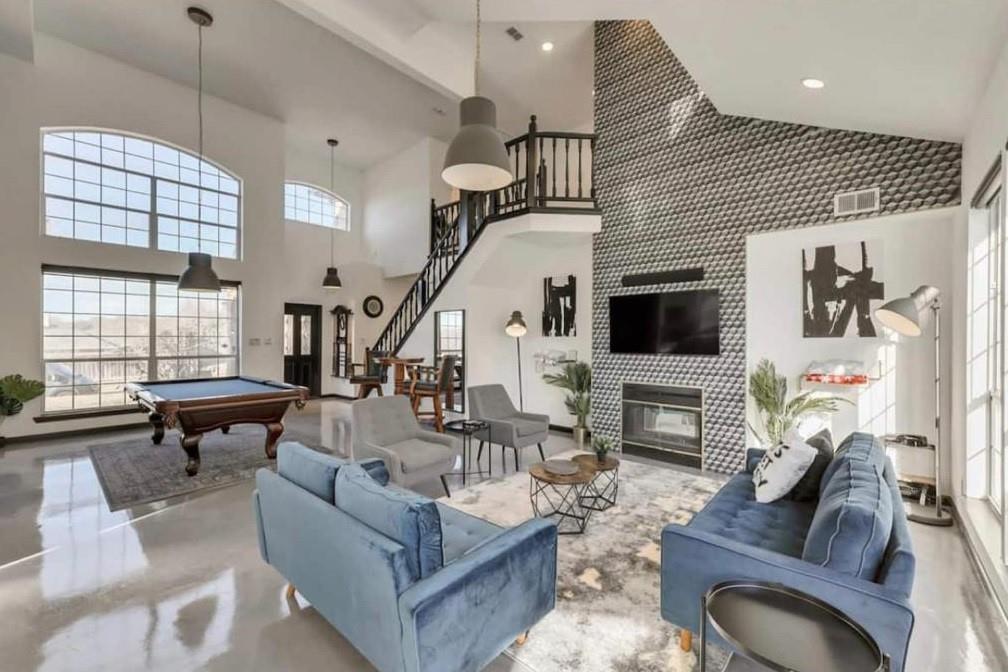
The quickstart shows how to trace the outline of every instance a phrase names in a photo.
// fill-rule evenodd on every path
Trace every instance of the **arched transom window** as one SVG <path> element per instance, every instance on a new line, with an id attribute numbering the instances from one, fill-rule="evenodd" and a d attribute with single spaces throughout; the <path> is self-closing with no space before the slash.
<path id="1" fill-rule="evenodd" d="M 159 141 L 122 132 L 90 129 L 43 129 L 42 148 L 44 233 L 51 236 L 178 252 L 204 252 L 218 257 L 235 258 L 239 257 L 242 185 L 240 179 L 218 166 L 187 151 Z"/>
<path id="2" fill-rule="evenodd" d="M 347 201 L 339 196 L 322 188 L 305 183 L 288 180 L 285 184 L 285 219 L 303 222 L 341 230 L 349 230 L 349 205 Z"/>

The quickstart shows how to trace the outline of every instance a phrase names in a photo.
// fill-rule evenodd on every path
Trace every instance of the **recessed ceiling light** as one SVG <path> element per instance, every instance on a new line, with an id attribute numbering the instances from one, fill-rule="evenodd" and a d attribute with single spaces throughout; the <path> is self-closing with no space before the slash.
<path id="1" fill-rule="evenodd" d="M 554 46 L 553 42 L 547 41 L 542 43 L 541 48 L 544 52 L 549 52 L 553 50 Z"/>
<path id="2" fill-rule="evenodd" d="M 822 80 L 815 78 L 805 78 L 801 80 L 802 85 L 810 89 L 820 89 L 824 88 L 825 84 Z"/>

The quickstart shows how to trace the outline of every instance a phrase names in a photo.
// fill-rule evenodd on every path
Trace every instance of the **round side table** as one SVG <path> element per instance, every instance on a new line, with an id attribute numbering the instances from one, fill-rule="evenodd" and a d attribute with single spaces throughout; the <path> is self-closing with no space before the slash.
<path id="1" fill-rule="evenodd" d="M 461 476 L 463 488 L 466 484 L 467 475 L 483 475 L 482 471 L 477 460 L 476 471 L 470 471 L 472 440 L 475 433 L 489 429 L 489 423 L 479 420 L 456 420 L 444 424 L 445 430 L 462 433 L 462 471 L 445 474 L 445 476 Z"/>
<path id="2" fill-rule="evenodd" d="M 545 463 L 538 463 L 529 467 L 530 483 L 530 500 L 536 517 L 555 518 L 559 534 L 583 534 L 593 510 L 583 506 L 583 499 L 595 473 L 576 463 L 577 471 L 572 474 L 556 474 L 546 469 Z"/>
<path id="3" fill-rule="evenodd" d="M 863 628 L 837 609 L 819 599 L 788 587 L 773 583 L 741 580 L 720 583 L 713 586 L 702 599 L 700 653 L 700 672 L 706 672 L 706 633 L 708 620 L 720 636 L 738 653 L 777 672 L 889 672 L 889 661 L 873 638 Z"/>
<path id="4" fill-rule="evenodd" d="M 618 459 L 608 454 L 601 463 L 596 455 L 590 454 L 576 455 L 571 459 L 583 469 L 593 472 L 594 476 L 588 486 L 586 494 L 582 496 L 582 505 L 586 508 L 596 511 L 604 511 L 616 504 L 619 480 L 618 475 L 620 463 Z"/>

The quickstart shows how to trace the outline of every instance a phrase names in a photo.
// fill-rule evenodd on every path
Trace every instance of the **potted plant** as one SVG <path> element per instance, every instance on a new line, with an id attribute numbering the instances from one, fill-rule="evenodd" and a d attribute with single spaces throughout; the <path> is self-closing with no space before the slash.
<path id="1" fill-rule="evenodd" d="M 774 364 L 767 359 L 762 359 L 749 377 L 749 392 L 755 402 L 765 433 L 761 434 L 751 423 L 747 423 L 753 434 L 767 446 L 777 445 L 783 441 L 784 435 L 798 424 L 802 417 L 815 413 L 832 413 L 837 411 L 839 402 L 853 403 L 847 399 L 833 395 L 814 394 L 811 390 L 802 392 L 787 400 L 787 382 L 785 376 L 778 376 Z"/>
<path id="2" fill-rule="evenodd" d="M 573 428 L 574 439 L 579 449 L 584 449 L 588 430 L 587 425 L 587 418 L 590 413 L 591 366 L 583 361 L 565 363 L 562 373 L 558 374 L 544 374 L 543 379 L 546 383 L 559 387 L 568 391 L 564 401 L 568 412 L 577 419 Z"/>
<path id="3" fill-rule="evenodd" d="M 607 437 L 599 436 L 593 437 L 592 444 L 592 448 L 596 455 L 597 460 L 600 464 L 605 461 L 608 454 L 612 449 L 612 440 Z"/>
<path id="4" fill-rule="evenodd" d="M 17 415 L 21 412 L 25 403 L 42 395 L 45 390 L 44 384 L 35 380 L 26 379 L 17 373 L 0 379 L 0 427 L 7 416 Z"/>

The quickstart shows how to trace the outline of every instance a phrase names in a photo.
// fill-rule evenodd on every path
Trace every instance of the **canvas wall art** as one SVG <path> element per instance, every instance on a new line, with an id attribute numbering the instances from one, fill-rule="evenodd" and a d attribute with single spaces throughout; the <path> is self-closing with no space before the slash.
<path id="1" fill-rule="evenodd" d="M 550 337 L 571 337 L 576 336 L 576 279 L 573 275 L 548 277 L 544 279 L 544 307 L 542 315 L 543 336 Z"/>
<path id="2" fill-rule="evenodd" d="M 882 241 L 875 240 L 845 243 L 802 249 L 803 332 L 805 337 L 874 337 L 878 334 L 872 311 L 883 303 L 884 292 L 881 269 L 882 261 Z"/>

